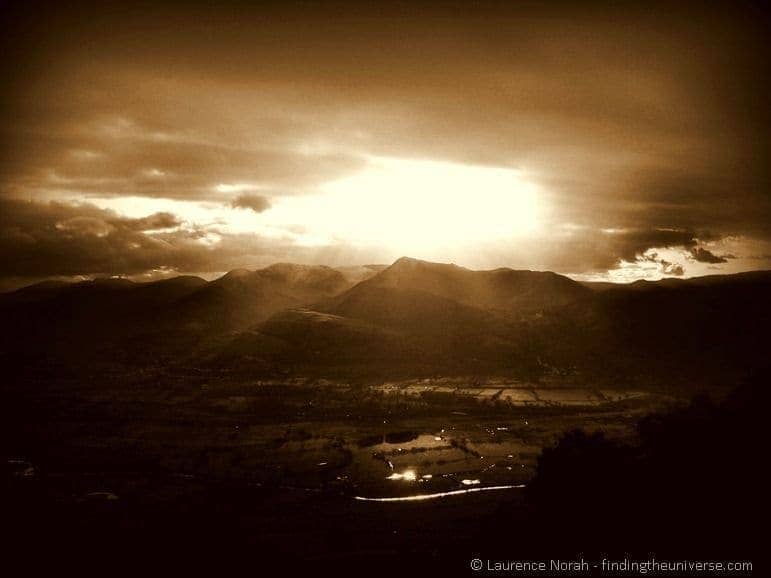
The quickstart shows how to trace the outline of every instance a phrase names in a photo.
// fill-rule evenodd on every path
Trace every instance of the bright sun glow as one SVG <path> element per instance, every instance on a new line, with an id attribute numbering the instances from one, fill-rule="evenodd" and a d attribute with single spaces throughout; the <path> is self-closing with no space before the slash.
<path id="1" fill-rule="evenodd" d="M 537 227 L 539 218 L 538 195 L 534 185 L 525 181 L 520 172 L 510 169 L 466 165 L 443 162 L 404 160 L 374 157 L 363 172 L 324 185 L 315 203 L 309 199 L 307 207 L 316 216 L 319 226 L 329 235 L 363 243 L 380 244 L 402 252 L 450 248 L 476 242 L 512 238 L 529 233 Z"/>

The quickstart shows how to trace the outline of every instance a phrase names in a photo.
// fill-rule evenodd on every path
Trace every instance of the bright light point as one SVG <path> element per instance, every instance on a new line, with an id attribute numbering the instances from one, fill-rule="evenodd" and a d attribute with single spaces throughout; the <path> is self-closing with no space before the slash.
<path id="1" fill-rule="evenodd" d="M 401 473 L 393 473 L 386 478 L 390 480 L 396 480 L 413 481 L 417 479 L 417 475 L 415 471 L 408 469 Z"/>
<path id="2" fill-rule="evenodd" d="M 478 479 L 464 479 L 460 482 L 464 485 L 475 485 L 480 484 L 480 480 Z"/>

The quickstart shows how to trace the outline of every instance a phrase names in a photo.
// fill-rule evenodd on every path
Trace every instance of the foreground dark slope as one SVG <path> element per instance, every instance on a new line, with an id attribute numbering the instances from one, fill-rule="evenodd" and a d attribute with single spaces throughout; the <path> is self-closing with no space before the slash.
<path id="1" fill-rule="evenodd" d="M 0 337 L 0 350 L 10 366 L 43 369 L 52 366 L 69 368 L 92 362 L 116 363 L 139 352 L 135 342 L 138 338 L 143 343 L 141 356 L 134 359 L 139 362 L 149 364 L 149 358 L 154 357 L 153 344 L 149 337 L 156 333 L 159 319 L 166 315 L 170 306 L 206 286 L 206 281 L 196 277 L 178 277 L 173 279 L 149 283 L 134 283 L 125 279 L 101 279 L 72 284 L 39 284 L 0 296 L 0 312 L 5 328 Z"/>
<path id="2" fill-rule="evenodd" d="M 211 283 L 192 277 L 183 277 L 155 283 L 137 284 L 118 279 L 68 285 L 45 283 L 0 296 L 0 312 L 5 323 L 1 342 L 3 359 L 13 368 L 143 368 L 184 366 L 244 376 L 302 375 L 361 378 L 440 375 L 508 375 L 535 380 L 551 376 L 576 380 L 609 381 L 735 379 L 765 358 L 764 336 L 769 319 L 771 275 L 767 272 L 611 287 L 578 283 L 554 273 L 509 270 L 473 271 L 456 266 L 404 258 L 356 284 L 332 268 L 279 264 L 257 271 L 236 270 Z"/>
<path id="3" fill-rule="evenodd" d="M 669 280 L 646 291 L 629 290 L 622 288 L 607 292 L 599 302 L 599 311 L 611 333 L 627 351 L 634 352 L 640 362 L 648 365 L 648 369 L 664 374 L 684 371 L 730 373 L 735 371 L 737 379 L 748 370 L 761 366 L 768 356 L 768 328 L 771 321 L 771 272 L 754 272 L 728 276 L 719 276 L 675 282 Z"/>

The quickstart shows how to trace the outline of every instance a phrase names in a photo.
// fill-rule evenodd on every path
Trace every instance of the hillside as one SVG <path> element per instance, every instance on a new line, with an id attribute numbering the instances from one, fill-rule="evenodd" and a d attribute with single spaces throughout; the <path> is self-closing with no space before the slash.
<path id="1" fill-rule="evenodd" d="M 389 267 L 371 278 L 357 285 L 350 293 L 362 294 L 377 289 L 392 289 L 427 293 L 465 305 L 485 310 L 508 314 L 532 313 L 578 301 L 587 297 L 590 292 L 580 284 L 566 277 L 550 272 L 540 272 L 502 268 L 486 271 L 474 271 L 451 264 L 434 263 L 403 257 Z M 352 295 L 343 295 L 338 300 L 343 301 L 349 299 Z"/>
<path id="2" fill-rule="evenodd" d="M 765 359 L 764 339 L 769 320 L 771 275 L 767 272 L 608 287 L 580 284 L 555 273 L 511 270 L 473 271 L 457 266 L 402 258 L 387 268 L 367 267 L 364 281 L 351 281 L 365 269 L 345 272 L 322 266 L 278 264 L 255 271 L 235 270 L 210 283 L 192 276 L 138 284 L 124 279 L 106 279 L 73 284 L 43 283 L 0 296 L 0 311 L 6 324 L 1 343 L 4 362 L 19 370 L 46 367 L 172 367 L 181 365 L 253 375 L 429 375 L 510 374 L 531 380 L 551 376 L 581 380 L 680 379 L 734 377 Z"/>

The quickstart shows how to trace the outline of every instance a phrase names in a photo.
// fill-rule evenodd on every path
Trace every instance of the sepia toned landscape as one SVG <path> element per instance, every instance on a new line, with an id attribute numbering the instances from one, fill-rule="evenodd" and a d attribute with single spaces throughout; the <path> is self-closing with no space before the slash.
<path id="1" fill-rule="evenodd" d="M 767 331 L 771 320 L 771 243 L 768 159 L 768 10 L 762 2 L 656 3 L 555 2 L 380 4 L 83 2 L 0 2 L 3 53 L 0 109 L 0 453 L 4 561 L 28 574 L 57 572 L 294 575 L 658 575 L 658 570 L 606 570 L 606 561 L 651 560 L 736 564 L 728 570 L 691 569 L 690 575 L 748 575 L 763 562 L 766 418 L 771 377 Z"/>
<path id="2" fill-rule="evenodd" d="M 238 270 L 210 283 L 190 276 L 144 284 L 116 279 L 32 286 L 2 296 L 3 318 L 18 330 L 4 340 L 4 445 L 17 526 L 57 542 L 85 541 L 108 553 L 126 543 L 152 550 L 158 547 L 238 547 L 292 558 L 294 564 L 338 564 L 347 559 L 458 563 L 456 547 L 478 550 L 491 543 L 488 532 L 534 542 L 529 551 L 543 551 L 540 518 L 527 530 L 501 519 L 501 508 L 528 520 L 533 481 L 557 486 L 546 490 L 562 500 L 594 473 L 584 461 L 558 475 L 545 470 L 543 450 L 565 442 L 565 433 L 580 430 L 618 448 L 639 446 L 644 420 L 689 408 L 694 396 L 708 394 L 719 404 L 767 359 L 763 331 L 769 319 L 770 274 L 759 273 L 611 287 L 573 281 L 555 274 L 505 269 L 480 271 L 404 258 L 387 267 L 371 267 L 369 278 L 354 284 L 336 269 L 282 264 L 255 271 Z M 743 454 L 723 443 L 755 444 L 755 438 L 735 440 L 735 430 L 708 450 L 702 473 L 721 488 L 746 478 L 734 460 Z M 666 493 L 678 477 L 664 464 L 644 471 L 658 487 L 648 488 L 638 479 L 607 489 L 636 504 L 635 492 Z M 572 553 L 575 545 L 549 522 L 549 548 Z M 746 391 L 755 404 L 766 398 L 764 374 Z M 671 313 L 681 323 L 662 333 L 658 319 Z M 690 459 L 704 439 L 689 440 L 680 459 Z M 698 427 L 719 431 L 709 415 L 698 415 Z"/>

